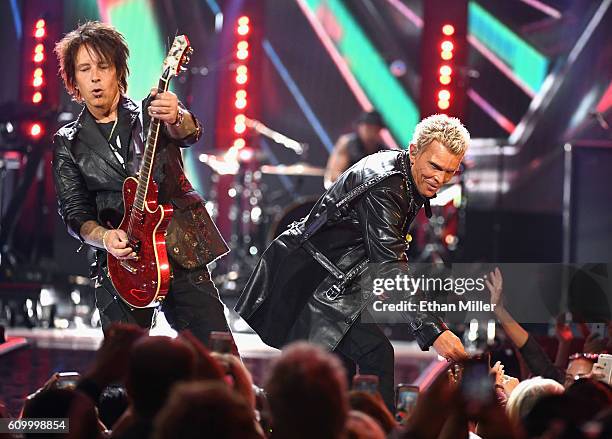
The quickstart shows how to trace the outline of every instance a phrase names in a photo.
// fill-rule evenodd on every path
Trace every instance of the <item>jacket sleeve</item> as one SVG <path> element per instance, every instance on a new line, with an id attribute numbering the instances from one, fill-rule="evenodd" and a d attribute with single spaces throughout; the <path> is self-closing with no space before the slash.
<path id="1" fill-rule="evenodd" d="M 194 121 L 196 128 L 193 132 L 182 138 L 178 139 L 171 136 L 169 131 L 166 128 L 165 124 L 162 124 L 162 131 L 164 136 L 174 144 L 180 147 L 188 147 L 197 142 L 201 138 L 203 130 L 203 125 L 195 115 L 195 114 L 187 109 L 182 102 L 179 101 L 179 107 L 191 115 Z M 143 123 L 146 128 L 148 128 L 150 121 L 150 117 L 148 114 L 148 108 L 151 101 L 151 97 L 149 94 L 141 103 L 143 110 L 142 109 Z M 147 133 L 147 130 L 145 130 L 145 137 Z"/>
<path id="2" fill-rule="evenodd" d="M 406 244 L 403 234 L 403 228 L 408 206 L 407 200 L 401 191 L 405 191 L 402 178 L 398 176 L 394 176 L 376 185 L 363 196 L 355 206 L 359 217 L 367 253 L 371 263 L 380 265 L 377 275 L 387 278 L 408 275 L 408 266 L 405 254 Z M 449 328 L 437 317 L 433 314 L 418 311 L 416 312 L 406 312 L 403 317 L 407 320 L 422 350 L 427 350 L 441 333 Z M 408 300 L 416 300 L 418 296 L 410 296 Z"/>
<path id="3" fill-rule="evenodd" d="M 54 154 L 52 166 L 55 186 L 58 202 L 58 211 L 72 236 L 84 242 L 80 234 L 80 228 L 86 221 L 93 220 L 97 220 L 95 201 L 92 193 L 87 188 L 79 169 L 73 159 L 68 147 L 68 141 L 61 136 L 57 135 L 54 138 Z"/>
<path id="4" fill-rule="evenodd" d="M 548 356 L 543 350 L 539 343 L 529 334 L 527 341 L 523 346 L 519 348 L 519 352 L 525 361 L 532 374 L 536 376 L 541 376 L 544 378 L 549 378 L 563 384 L 565 380 L 565 374 L 563 370 L 555 366 Z"/>

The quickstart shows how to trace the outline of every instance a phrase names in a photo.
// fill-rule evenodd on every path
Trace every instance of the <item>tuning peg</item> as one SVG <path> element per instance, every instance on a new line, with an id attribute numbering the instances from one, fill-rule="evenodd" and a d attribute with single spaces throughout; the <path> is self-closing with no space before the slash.
<path id="1" fill-rule="evenodd" d="M 189 55 L 193 54 L 193 50 L 194 51 L 192 47 L 189 47 L 186 51 L 187 54 Z"/>
<path id="2" fill-rule="evenodd" d="M 189 63 L 191 58 L 189 57 L 191 56 L 185 56 L 183 62 L 185 64 Z"/>

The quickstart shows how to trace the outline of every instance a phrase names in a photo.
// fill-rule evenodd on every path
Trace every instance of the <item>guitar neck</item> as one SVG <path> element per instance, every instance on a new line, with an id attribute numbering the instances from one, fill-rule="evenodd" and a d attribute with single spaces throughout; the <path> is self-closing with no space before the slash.
<path id="1" fill-rule="evenodd" d="M 145 149 L 142 162 L 139 173 L 137 191 L 134 203 L 134 207 L 141 211 L 143 210 L 150 182 L 152 179 L 152 171 L 155 154 L 161 126 L 159 119 L 151 118 L 147 138 Z M 162 76 L 159 80 L 157 89 L 159 94 L 168 90 L 170 79 Z"/>

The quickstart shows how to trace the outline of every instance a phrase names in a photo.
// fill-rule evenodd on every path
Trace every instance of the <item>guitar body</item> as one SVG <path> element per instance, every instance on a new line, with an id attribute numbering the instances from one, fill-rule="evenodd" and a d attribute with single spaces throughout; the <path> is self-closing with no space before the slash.
<path id="1" fill-rule="evenodd" d="M 129 227 L 139 180 L 130 176 L 124 181 L 123 188 L 124 215 L 119 228 L 127 232 L 129 239 L 129 244 L 137 253 L 137 259 L 126 259 L 120 260 L 108 254 L 108 269 L 111 282 L 123 300 L 133 308 L 144 308 L 158 305 L 167 293 L 170 285 L 171 271 L 166 250 L 165 233 L 172 216 L 173 210 L 172 205 L 159 205 L 157 201 L 158 188 L 155 182 L 150 180 L 143 211 L 133 211 L 131 232 Z"/>

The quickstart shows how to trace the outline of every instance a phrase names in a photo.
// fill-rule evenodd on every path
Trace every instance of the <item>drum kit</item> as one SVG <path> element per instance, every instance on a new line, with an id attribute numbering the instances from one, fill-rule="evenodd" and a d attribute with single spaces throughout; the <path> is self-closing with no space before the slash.
<path id="1" fill-rule="evenodd" d="M 326 170 L 302 161 L 292 164 L 259 164 L 267 158 L 258 155 L 251 149 L 232 147 L 222 155 L 201 154 L 198 159 L 211 169 L 213 186 L 209 192 L 207 207 L 216 223 L 220 223 L 219 194 L 226 193 L 233 200 L 227 212 L 227 218 L 231 224 L 231 236 L 229 242 L 232 251 L 224 264 L 222 272 L 215 280 L 225 292 L 240 291 L 265 248 L 292 223 L 306 216 L 315 204 L 320 195 L 292 196 L 285 190 L 268 191 L 268 186 L 261 181 L 264 176 L 276 176 L 282 178 L 322 178 Z M 463 217 L 462 213 L 465 202 L 462 179 L 460 174 L 431 201 L 433 216 L 429 222 L 424 216 L 414 221 L 410 233 L 413 239 L 409 253 L 415 262 L 448 260 L 451 254 L 457 247 Z M 305 145 L 269 128 L 259 121 L 247 118 L 246 125 L 259 134 L 302 156 L 307 149 Z M 233 176 L 228 192 L 218 190 L 221 176 Z M 280 199 L 291 201 L 282 205 Z"/>

